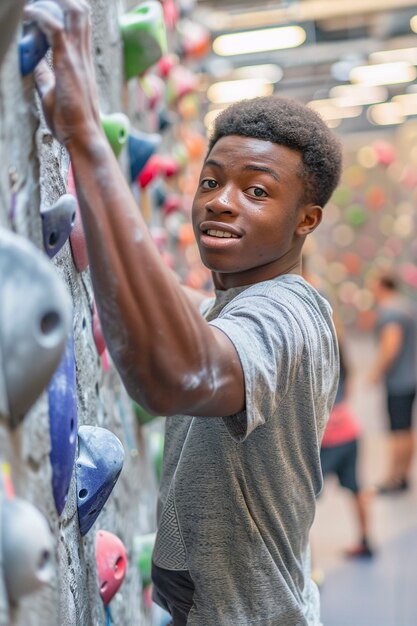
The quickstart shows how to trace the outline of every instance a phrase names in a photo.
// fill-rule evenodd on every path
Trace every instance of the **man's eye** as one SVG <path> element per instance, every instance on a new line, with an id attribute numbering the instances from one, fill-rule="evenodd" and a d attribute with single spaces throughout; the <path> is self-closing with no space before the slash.
<path id="1" fill-rule="evenodd" d="M 260 198 L 261 197 L 267 197 L 268 195 L 262 188 L 254 186 L 255 187 L 251 187 L 247 190 L 251 193 L 250 194 Z"/>
<path id="2" fill-rule="evenodd" d="M 214 179 L 206 179 L 202 181 L 201 186 L 204 189 L 214 189 L 216 188 L 218 184 L 217 183 Z"/>

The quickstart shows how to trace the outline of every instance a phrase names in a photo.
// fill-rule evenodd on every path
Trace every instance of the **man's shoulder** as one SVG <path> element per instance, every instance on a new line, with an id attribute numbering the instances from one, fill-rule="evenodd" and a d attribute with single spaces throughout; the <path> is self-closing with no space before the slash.
<path id="1" fill-rule="evenodd" d="M 279 306 L 293 310 L 297 314 L 304 311 L 309 312 L 314 311 L 314 315 L 321 314 L 327 317 L 332 315 L 331 307 L 328 300 L 317 290 L 299 275 L 293 275 L 287 274 L 273 279 L 252 285 L 247 289 L 236 296 L 229 304 L 236 303 L 242 298 L 253 298 L 264 297 Z"/>

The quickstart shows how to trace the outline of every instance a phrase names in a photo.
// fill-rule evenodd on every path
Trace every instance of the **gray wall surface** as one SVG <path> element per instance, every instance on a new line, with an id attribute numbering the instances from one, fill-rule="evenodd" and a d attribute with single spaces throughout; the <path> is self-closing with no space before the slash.
<path id="1" fill-rule="evenodd" d="M 130 401 L 113 366 L 106 372 L 95 346 L 92 333 L 93 292 L 88 269 L 81 273 L 76 271 L 68 242 L 50 262 L 64 283 L 73 303 L 77 389 L 78 424 L 105 426 L 118 436 L 124 446 L 125 460 L 120 478 L 93 528 L 83 537 L 79 535 L 74 473 L 67 502 L 61 517 L 57 515 L 52 494 L 51 479 L 48 401 L 47 394 L 43 393 L 17 429 L 11 430 L 6 423 L 0 422 L 0 462 L 9 463 L 16 495 L 36 505 L 48 520 L 54 537 L 55 576 L 51 584 L 21 600 L 18 606 L 10 609 L 10 623 L 14 626 L 105 626 L 106 618 L 99 592 L 95 561 L 95 534 L 100 528 L 115 533 L 125 544 L 130 561 L 125 581 L 111 604 L 113 624 L 127 626 L 144 626 L 151 621 L 143 602 L 139 573 L 133 558 L 132 548 L 134 535 L 153 531 L 156 485 L 154 471 L 147 457 L 146 434 L 136 422 Z M 51 206 L 66 190 L 68 154 L 52 137 L 41 116 L 31 76 L 21 78 L 18 63 L 17 47 L 20 25 L 0 70 L 0 226 L 15 231 L 43 250 L 40 209 Z M 93 46 L 102 113 L 122 111 L 122 99 L 128 100 L 123 82 L 121 49 L 117 21 L 118 13 L 128 8 L 130 4 L 106 0 L 90 0 L 93 20 Z M 14 193 L 16 201 L 14 215 L 10 215 Z M 125 158 L 122 154 L 121 167 L 126 168 Z"/>

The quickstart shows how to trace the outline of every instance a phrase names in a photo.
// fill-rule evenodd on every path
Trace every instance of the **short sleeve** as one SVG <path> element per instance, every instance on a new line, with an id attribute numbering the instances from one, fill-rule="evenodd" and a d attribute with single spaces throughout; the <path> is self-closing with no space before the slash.
<path id="1" fill-rule="evenodd" d="M 296 371 L 300 366 L 303 350 L 304 340 L 300 327 L 291 310 L 284 305 L 265 295 L 237 298 L 221 312 L 221 316 L 209 323 L 225 333 L 235 347 L 243 369 L 245 386 L 245 410 L 241 413 L 223 418 L 225 424 L 233 438 L 238 442 L 244 441 L 254 429 L 266 423 L 270 416 L 276 414 L 281 400 L 286 394 L 291 383 L 296 377 Z"/>

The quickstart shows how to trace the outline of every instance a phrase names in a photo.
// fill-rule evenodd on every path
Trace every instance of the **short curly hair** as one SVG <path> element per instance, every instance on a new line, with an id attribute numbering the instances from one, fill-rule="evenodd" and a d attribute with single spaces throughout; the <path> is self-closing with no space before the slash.
<path id="1" fill-rule="evenodd" d="M 218 140 L 225 136 L 236 135 L 254 138 L 273 142 L 295 150 L 301 154 L 303 166 L 299 174 L 305 185 L 305 192 L 301 202 L 317 204 L 322 207 L 328 202 L 340 179 L 342 164 L 342 144 L 317 113 L 299 101 L 274 95 L 240 101 L 227 107 L 215 118 L 213 131 L 209 139 L 208 154 Z"/>

